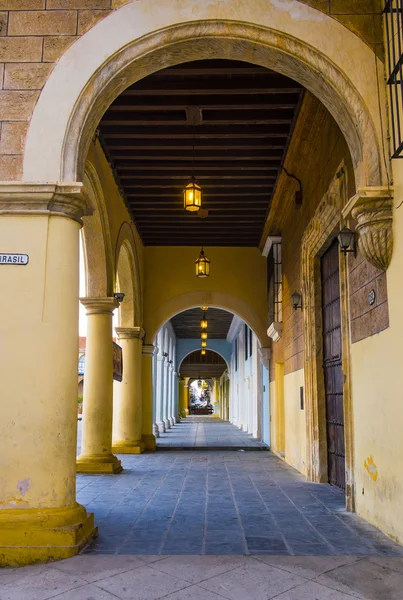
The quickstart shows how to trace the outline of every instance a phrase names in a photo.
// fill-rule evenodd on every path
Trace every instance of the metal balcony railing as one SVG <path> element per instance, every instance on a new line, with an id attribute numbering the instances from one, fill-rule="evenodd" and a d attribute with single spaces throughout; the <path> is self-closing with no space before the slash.
<path id="1" fill-rule="evenodd" d="M 386 44 L 386 55 L 387 83 L 389 90 L 389 102 L 391 125 L 391 141 L 392 147 L 391 158 L 403 158 L 403 78 L 402 74 L 403 64 L 403 0 L 385 0 L 383 12 L 385 20 Z"/>

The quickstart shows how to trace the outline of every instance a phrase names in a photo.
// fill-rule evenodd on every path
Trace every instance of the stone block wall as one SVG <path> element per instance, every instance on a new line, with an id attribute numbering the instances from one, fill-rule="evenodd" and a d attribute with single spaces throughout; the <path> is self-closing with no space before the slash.
<path id="1" fill-rule="evenodd" d="M 303 203 L 299 209 L 293 202 L 293 193 L 288 200 L 283 196 L 280 216 L 276 221 L 277 232 L 282 234 L 283 262 L 283 332 L 281 340 L 273 345 L 273 359 L 271 363 L 272 371 L 270 375 L 272 382 L 275 376 L 274 367 L 276 362 L 284 362 L 284 374 L 287 375 L 304 367 L 303 311 L 293 309 L 291 303 L 291 294 L 295 291 L 301 293 L 301 243 L 306 228 L 343 160 L 348 171 L 349 197 L 354 193 L 354 177 L 350 154 L 345 140 L 337 124 L 318 99 L 307 93 L 304 102 L 289 150 L 286 166 L 288 170 L 302 181 Z"/>
<path id="2" fill-rule="evenodd" d="M 72 43 L 112 11 L 132 0 L 0 0 L 0 180 L 20 180 L 22 173 L 22 156 L 26 131 L 35 105 L 42 89 L 55 63 Z M 373 0 L 300 0 L 338 20 L 369 44 L 380 54 L 381 42 L 380 0 L 375 0 L 375 16 L 374 12 Z M 141 0 L 149 2 L 153 0 Z"/>

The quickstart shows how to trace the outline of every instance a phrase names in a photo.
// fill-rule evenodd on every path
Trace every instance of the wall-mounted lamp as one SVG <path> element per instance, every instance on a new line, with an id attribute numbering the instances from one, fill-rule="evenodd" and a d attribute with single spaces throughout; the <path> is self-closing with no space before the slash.
<path id="1" fill-rule="evenodd" d="M 116 301 L 120 303 L 124 301 L 123 300 L 125 296 L 125 294 L 121 292 L 117 292 L 113 294 Z"/>
<path id="2" fill-rule="evenodd" d="M 291 300 L 292 306 L 294 310 L 301 309 L 302 309 L 302 297 L 300 293 L 296 292 L 294 292 L 291 296 Z"/>
<path id="3" fill-rule="evenodd" d="M 168 353 L 167 352 L 163 352 L 162 355 L 162 356 L 166 358 L 167 356 L 168 358 Z"/>
<path id="4" fill-rule="evenodd" d="M 350 229 L 344 226 L 338 235 L 338 239 L 341 251 L 345 255 L 350 252 L 354 254 L 354 257 L 356 257 L 356 242 L 355 233 Z"/>

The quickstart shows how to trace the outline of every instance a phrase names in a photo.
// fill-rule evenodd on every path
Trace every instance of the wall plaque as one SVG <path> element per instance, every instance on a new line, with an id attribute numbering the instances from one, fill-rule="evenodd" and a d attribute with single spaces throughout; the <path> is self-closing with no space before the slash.
<path id="1" fill-rule="evenodd" d="M 374 289 L 371 289 L 368 294 L 368 304 L 372 306 L 375 302 L 376 298 L 376 294 Z"/>
<path id="2" fill-rule="evenodd" d="M 0 253 L 0 265 L 6 264 L 7 265 L 27 265 L 29 261 L 29 256 L 26 254 L 16 254 L 4 253 Z"/>

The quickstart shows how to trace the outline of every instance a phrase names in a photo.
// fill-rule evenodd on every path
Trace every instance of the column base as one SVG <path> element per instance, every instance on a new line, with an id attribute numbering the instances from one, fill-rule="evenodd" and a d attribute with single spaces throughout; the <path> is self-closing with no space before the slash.
<path id="1" fill-rule="evenodd" d="M 189 414 L 189 409 L 186 408 L 182 410 L 182 413 L 184 417 L 187 417 Z"/>
<path id="2" fill-rule="evenodd" d="M 37 563 L 69 558 L 79 553 L 97 533 L 97 528 L 94 524 L 94 517 L 92 513 L 87 513 L 84 507 L 76 503 L 69 506 L 56 509 L 24 509 L 2 510 L 0 516 L 0 567 L 9 566 L 17 567 Z"/>
<path id="3" fill-rule="evenodd" d="M 167 420 L 164 420 L 165 430 L 166 431 L 171 428 L 171 425 L 169 419 L 165 419 Z"/>
<path id="4" fill-rule="evenodd" d="M 112 448 L 112 452 L 119 454 L 140 454 L 144 452 L 145 448 L 143 440 L 139 440 L 132 442 L 128 442 L 124 441 L 118 441 L 113 444 Z"/>
<path id="5" fill-rule="evenodd" d="M 219 414 L 213 413 L 212 416 L 212 418 L 220 418 L 220 415 Z"/>
<path id="6" fill-rule="evenodd" d="M 175 424 L 175 419 L 171 417 L 168 419 L 170 426 L 171 429 Z"/>
<path id="7" fill-rule="evenodd" d="M 162 420 L 162 422 L 157 423 L 158 430 L 160 434 L 166 432 L 165 424 Z"/>
<path id="8" fill-rule="evenodd" d="M 158 428 L 158 425 L 157 424 L 153 424 L 152 428 L 153 434 L 157 439 L 160 436 Z"/>
<path id="9" fill-rule="evenodd" d="M 111 454 L 106 456 L 102 455 L 86 455 L 82 454 L 77 459 L 76 467 L 77 473 L 98 474 L 115 474 L 120 473 L 123 469 L 121 462 L 117 457 Z"/>
<path id="10" fill-rule="evenodd" d="M 156 451 L 156 447 L 157 447 L 156 443 L 156 439 L 154 435 L 152 434 L 145 434 L 142 436 L 142 440 L 144 444 L 146 452 L 147 451 Z"/>

